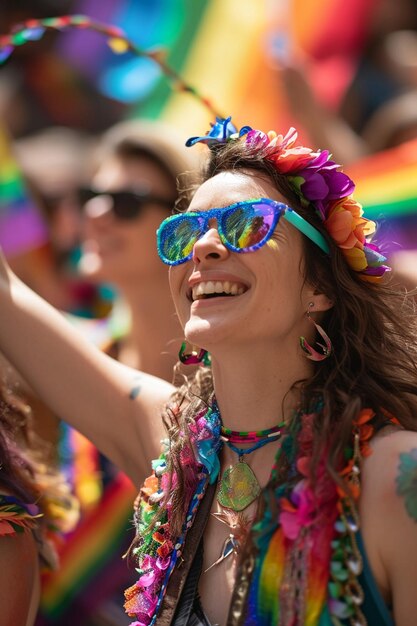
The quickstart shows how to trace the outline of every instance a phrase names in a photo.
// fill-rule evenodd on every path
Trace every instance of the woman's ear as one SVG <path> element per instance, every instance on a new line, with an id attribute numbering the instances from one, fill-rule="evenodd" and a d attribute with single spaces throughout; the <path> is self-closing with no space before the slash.
<path id="1" fill-rule="evenodd" d="M 310 300 L 313 304 L 309 310 L 312 311 L 322 312 L 327 311 L 332 308 L 333 308 L 334 304 L 333 300 L 332 300 L 326 295 L 322 293 L 315 293 Z"/>

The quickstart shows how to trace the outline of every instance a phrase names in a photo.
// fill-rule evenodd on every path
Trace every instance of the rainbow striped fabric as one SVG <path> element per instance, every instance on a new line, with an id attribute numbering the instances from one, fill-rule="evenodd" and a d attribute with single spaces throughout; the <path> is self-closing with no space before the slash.
<path id="1" fill-rule="evenodd" d="M 355 197 L 363 205 L 365 216 L 378 222 L 376 239 L 386 255 L 403 249 L 417 249 L 417 139 L 405 143 L 399 146 L 362 159 L 346 168 L 346 172 L 356 183 Z"/>
<path id="2" fill-rule="evenodd" d="M 65 614 L 75 597 L 82 597 L 83 603 L 92 607 L 103 599 L 103 590 L 108 589 L 116 577 L 119 584 L 129 584 L 132 576 L 121 557 L 124 550 L 134 535 L 128 532 L 128 521 L 132 515 L 132 508 L 136 490 L 124 474 L 119 473 L 106 490 L 99 506 L 87 513 L 77 528 L 61 546 L 59 553 L 60 559 L 60 567 L 57 571 L 43 573 L 41 609 L 45 619 L 56 619 Z M 114 562 L 114 554 L 119 554 L 119 568 Z M 94 585 L 88 586 L 94 580 Z"/>
<path id="3" fill-rule="evenodd" d="M 42 246 L 48 241 L 48 234 L 46 225 L 40 213 L 28 195 L 18 166 L 12 152 L 7 134 L 4 128 L 0 126 L 0 245 L 6 255 L 11 256 L 21 254 Z"/>

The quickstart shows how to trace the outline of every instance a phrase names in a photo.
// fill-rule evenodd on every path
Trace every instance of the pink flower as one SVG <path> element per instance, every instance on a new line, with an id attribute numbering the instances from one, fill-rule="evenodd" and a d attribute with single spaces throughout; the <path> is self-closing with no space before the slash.
<path id="1" fill-rule="evenodd" d="M 255 130 L 250 130 L 247 134 L 245 138 L 246 145 L 253 149 L 257 150 L 266 147 L 269 143 L 269 139 L 268 135 L 261 131 Z"/>
<path id="2" fill-rule="evenodd" d="M 299 533 L 302 528 L 310 525 L 313 520 L 315 512 L 314 499 L 312 491 L 308 488 L 306 480 L 301 480 L 294 489 L 291 495 L 291 501 L 286 498 L 280 500 L 281 511 L 279 518 L 284 534 L 288 539 L 294 540 L 298 537 Z"/>
<path id="3" fill-rule="evenodd" d="M 152 585 L 155 580 L 155 571 L 151 570 L 141 576 L 138 580 L 138 584 L 142 587 L 148 587 Z"/>
<path id="4" fill-rule="evenodd" d="M 283 174 L 292 173 L 297 173 L 308 165 L 314 155 L 309 148 L 299 146 L 289 149 L 287 149 L 277 154 L 272 153 L 269 160 L 274 163 L 278 171 Z"/>

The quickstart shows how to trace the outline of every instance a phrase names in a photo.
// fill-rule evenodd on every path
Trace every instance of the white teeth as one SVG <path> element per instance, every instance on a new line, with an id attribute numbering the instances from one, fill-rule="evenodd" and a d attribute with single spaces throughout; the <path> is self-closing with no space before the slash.
<path id="1" fill-rule="evenodd" d="M 216 293 L 224 293 L 229 294 L 233 296 L 243 294 L 245 291 L 245 287 L 237 283 L 233 283 L 229 281 L 204 281 L 199 283 L 192 288 L 192 300 L 201 299 L 204 295 L 208 295 Z"/>
<path id="2" fill-rule="evenodd" d="M 204 293 L 204 288 L 202 282 L 195 287 L 193 289 L 193 298 L 195 298 L 197 296 L 203 295 Z"/>

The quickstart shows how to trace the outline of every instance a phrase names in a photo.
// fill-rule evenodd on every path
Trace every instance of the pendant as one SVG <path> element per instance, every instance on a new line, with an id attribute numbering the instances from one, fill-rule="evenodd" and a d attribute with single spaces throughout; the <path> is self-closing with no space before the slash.
<path id="1" fill-rule="evenodd" d="M 205 573 L 221 563 L 231 555 L 238 552 L 239 548 L 239 544 L 233 534 L 230 534 L 228 538 L 225 540 L 221 554 L 219 558 L 211 565 L 203 572 Z"/>
<path id="2" fill-rule="evenodd" d="M 261 488 L 256 478 L 254 473 L 247 463 L 240 458 L 238 463 L 232 467 L 226 469 L 221 479 L 217 499 L 218 503 L 223 507 L 237 511 L 241 511 L 247 508 L 253 502 L 254 502 L 261 492 Z"/>

